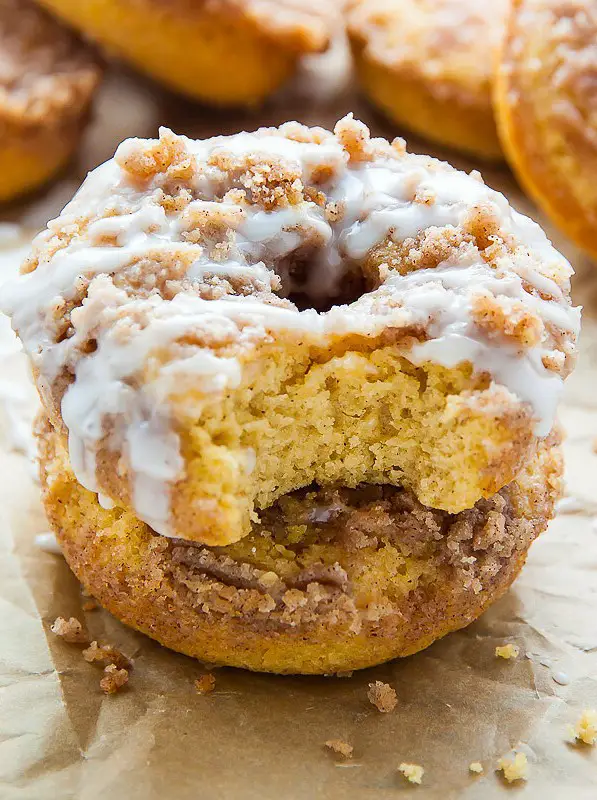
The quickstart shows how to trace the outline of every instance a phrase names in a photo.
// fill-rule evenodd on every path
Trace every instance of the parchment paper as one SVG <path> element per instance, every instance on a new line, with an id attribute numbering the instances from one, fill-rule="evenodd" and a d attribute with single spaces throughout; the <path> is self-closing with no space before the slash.
<path id="1" fill-rule="evenodd" d="M 580 364 L 568 384 L 561 416 L 568 435 L 566 446 L 568 496 L 550 530 L 533 546 L 528 564 L 508 595 L 474 625 L 439 642 L 418 655 L 344 678 L 291 678 L 217 669 L 215 693 L 199 697 L 192 682 L 204 672 L 197 662 L 171 652 L 124 627 L 103 610 L 84 613 L 78 584 L 60 556 L 43 552 L 33 544 L 35 535 L 47 530 L 35 481 L 26 426 L 36 406 L 23 358 L 4 318 L 0 320 L 0 571 L 0 795 L 4 800 L 123 797 L 127 800 L 253 798 L 263 800 L 305 798 L 391 798 L 408 795 L 430 798 L 498 798 L 511 791 L 524 798 L 597 798 L 597 748 L 567 745 L 565 725 L 576 720 L 584 707 L 597 707 L 597 456 L 592 450 L 597 434 L 597 270 L 558 235 L 521 194 L 506 168 L 482 170 L 488 182 L 508 195 L 517 208 L 538 218 L 576 267 L 575 300 L 585 305 Z M 3 215 L 33 233 L 69 199 L 87 170 L 111 155 L 120 139 L 130 135 L 155 135 L 158 123 L 197 137 L 294 119 L 327 126 L 351 109 L 378 133 L 394 136 L 394 131 L 354 94 L 341 44 L 332 55 L 309 63 L 296 81 L 256 116 L 212 111 L 188 104 L 122 71 L 111 70 L 77 165 L 43 195 Z M 48 630 L 57 615 L 84 619 L 93 638 L 116 645 L 136 661 L 127 690 L 106 698 L 99 689 L 100 669 L 82 660 L 79 647 L 62 642 Z M 530 760 L 528 781 L 508 788 L 494 771 L 498 758 L 519 742 Z M 0 225 L 0 282 L 13 270 L 26 249 L 28 237 Z M 399 708 L 383 716 L 366 701 L 367 685 L 374 680 L 388 681 L 398 692 Z M 343 765 L 326 752 L 322 743 L 336 737 L 354 744 L 355 757 Z M 426 771 L 420 787 L 409 786 L 396 769 L 403 760 L 422 764 Z M 493 649 L 507 640 L 519 644 L 522 653 L 515 662 L 495 658 Z M 467 771 L 470 761 L 482 761 L 486 773 L 476 778 Z M 478 166 L 447 153 L 433 152 L 467 169 Z M 425 151 L 430 147 L 411 138 L 411 149 Z"/>

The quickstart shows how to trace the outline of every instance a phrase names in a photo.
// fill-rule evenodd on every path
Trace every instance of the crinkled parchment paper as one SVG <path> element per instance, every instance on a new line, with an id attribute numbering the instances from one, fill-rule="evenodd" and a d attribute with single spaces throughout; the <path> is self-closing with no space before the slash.
<path id="1" fill-rule="evenodd" d="M 578 271 L 574 298 L 586 307 L 579 368 L 568 384 L 562 418 L 567 434 L 567 498 L 547 533 L 533 546 L 527 566 L 511 591 L 478 622 L 410 658 L 342 678 L 277 677 L 220 669 L 214 693 L 199 697 L 192 682 L 203 673 L 201 665 L 125 628 L 103 610 L 84 612 L 78 584 L 60 556 L 40 551 L 33 539 L 48 528 L 40 506 L 27 427 L 36 406 L 24 359 L 5 319 L 0 319 L 0 793 L 2 800 L 123 797 L 128 800 L 272 798 L 390 798 L 410 794 L 426 798 L 495 798 L 512 791 L 524 798 L 597 798 L 597 748 L 566 744 L 566 724 L 576 721 L 584 707 L 597 707 L 597 455 L 592 451 L 597 435 L 597 270 L 547 226 Z M 378 133 L 394 133 L 351 91 L 340 53 L 309 65 L 293 86 L 255 117 L 208 111 L 160 94 L 145 82 L 121 72 L 110 74 L 77 166 L 43 196 L 2 217 L 23 227 L 0 226 L 0 282 L 15 270 L 30 236 L 69 199 L 87 170 L 109 156 L 124 136 L 155 134 L 158 123 L 200 137 L 294 119 L 326 125 L 353 109 Z M 93 639 L 116 645 L 136 661 L 127 690 L 106 698 L 99 689 L 100 669 L 83 661 L 80 647 L 59 641 L 48 629 L 58 615 L 84 618 Z M 494 772 L 498 758 L 519 743 L 529 758 L 528 780 L 511 789 Z M 394 713 L 381 714 L 365 699 L 369 681 L 387 681 L 396 689 L 400 703 Z M 489 183 L 504 191 L 522 211 L 538 216 L 505 169 L 484 172 Z M 354 758 L 342 764 L 322 747 L 326 740 L 340 738 L 354 744 Z M 426 768 L 422 786 L 410 786 L 396 770 L 402 761 L 420 763 Z M 518 643 L 522 654 L 515 662 L 495 658 L 494 647 L 507 641 Z M 486 773 L 476 777 L 467 770 L 471 761 L 482 761 Z M 451 156 L 458 167 L 475 167 Z M 426 146 L 411 140 L 413 150 Z"/>

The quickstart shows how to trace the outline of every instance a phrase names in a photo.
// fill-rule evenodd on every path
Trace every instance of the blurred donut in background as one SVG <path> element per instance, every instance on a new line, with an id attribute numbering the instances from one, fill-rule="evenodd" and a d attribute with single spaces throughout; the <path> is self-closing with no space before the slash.
<path id="1" fill-rule="evenodd" d="M 7 202 L 45 183 L 63 167 L 74 152 L 88 116 L 89 106 L 101 78 L 101 67 L 94 53 L 67 30 L 27 0 L 0 0 L 0 202 Z"/>
<path id="2" fill-rule="evenodd" d="M 595 179 L 597 150 L 597 3 L 579 0 L 514 0 L 510 13 L 498 68 L 495 97 L 496 112 L 505 152 L 512 167 L 526 190 L 562 230 L 578 245 L 593 255 L 597 256 L 597 183 Z"/>
<path id="3" fill-rule="evenodd" d="M 367 97 L 391 119 L 425 138 L 485 160 L 500 160 L 502 153 L 495 125 L 491 96 L 495 53 L 501 38 L 508 0 L 497 0 L 488 4 L 472 0 L 348 0 L 347 25 L 361 85 Z"/>
<path id="4" fill-rule="evenodd" d="M 325 50 L 339 22 L 340 0 L 240 0 L 41 0 L 41 4 L 107 50 L 168 87 L 196 99 L 219 106 L 253 106 L 260 103 L 290 77 L 300 56 Z"/>

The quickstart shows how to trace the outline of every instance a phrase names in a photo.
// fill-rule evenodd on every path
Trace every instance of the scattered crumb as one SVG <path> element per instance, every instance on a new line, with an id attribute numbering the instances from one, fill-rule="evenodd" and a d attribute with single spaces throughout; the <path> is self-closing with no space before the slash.
<path id="1" fill-rule="evenodd" d="M 569 732 L 572 740 L 582 742 L 587 745 L 594 746 L 597 742 L 597 712 L 593 709 L 585 709 L 579 719 L 574 726 L 569 726 Z"/>
<path id="2" fill-rule="evenodd" d="M 495 649 L 495 656 L 508 660 L 517 658 L 520 651 L 518 646 L 509 642 L 508 644 L 501 646 L 497 646 Z"/>
<path id="3" fill-rule="evenodd" d="M 194 682 L 197 693 L 204 695 L 210 693 L 214 690 L 216 684 L 216 680 L 213 674 L 208 673 L 203 675 L 198 679 Z"/>
<path id="4" fill-rule="evenodd" d="M 398 769 L 410 783 L 421 784 L 424 771 L 423 767 L 419 765 L 411 763 L 406 763 L 402 762 Z"/>
<path id="5" fill-rule="evenodd" d="M 380 712 L 385 713 L 393 711 L 396 707 L 398 702 L 395 690 L 389 684 L 379 681 L 369 684 L 369 688 L 367 694 L 369 700 Z"/>
<path id="6" fill-rule="evenodd" d="M 469 770 L 470 772 L 478 774 L 483 773 L 484 769 L 482 764 L 480 763 L 482 762 L 474 761 L 476 762 L 471 762 L 469 765 Z"/>
<path id="7" fill-rule="evenodd" d="M 338 678 L 349 678 L 353 676 L 353 671 L 351 670 L 349 671 L 341 671 L 334 674 Z"/>
<path id="8" fill-rule="evenodd" d="M 131 670 L 133 665 L 132 661 L 120 651 L 109 645 L 99 646 L 97 641 L 93 641 L 82 653 L 84 659 L 89 663 L 98 662 L 108 665 L 112 664 L 119 669 Z"/>
<path id="9" fill-rule="evenodd" d="M 74 617 L 67 620 L 62 617 L 57 617 L 51 627 L 51 631 L 56 635 L 62 638 L 69 643 L 82 643 L 87 644 L 89 640 L 87 636 L 84 632 L 83 627 L 80 621 Z"/>
<path id="10" fill-rule="evenodd" d="M 505 780 L 509 783 L 519 780 L 526 780 L 528 764 L 527 755 L 523 752 L 515 752 L 502 757 L 498 763 L 497 769 L 502 771 Z"/>
<path id="11" fill-rule="evenodd" d="M 113 694 L 119 691 L 129 680 L 129 674 L 127 669 L 120 669 L 114 664 L 110 664 L 104 668 L 104 676 L 100 682 L 100 687 L 106 695 Z"/>
<path id="12" fill-rule="evenodd" d="M 98 605 L 93 599 L 89 599 L 84 602 L 83 601 L 82 607 L 83 611 L 87 612 L 95 610 L 98 608 Z"/>
<path id="13" fill-rule="evenodd" d="M 331 750 L 336 754 L 346 759 L 352 758 L 354 748 L 352 745 L 345 741 L 338 739 L 330 740 L 325 742 L 325 746 Z"/>

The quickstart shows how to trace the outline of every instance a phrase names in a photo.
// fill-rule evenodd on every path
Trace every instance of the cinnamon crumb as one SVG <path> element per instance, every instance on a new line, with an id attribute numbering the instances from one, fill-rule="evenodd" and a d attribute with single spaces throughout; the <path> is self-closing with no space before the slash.
<path id="1" fill-rule="evenodd" d="M 569 732 L 571 740 L 575 742 L 579 741 L 590 746 L 594 746 L 597 742 L 597 712 L 593 709 L 585 709 L 579 719 L 574 726 L 569 726 Z"/>
<path id="2" fill-rule="evenodd" d="M 352 758 L 354 748 L 352 745 L 345 741 L 338 739 L 330 740 L 325 742 L 325 746 L 338 755 L 345 759 L 349 759 Z"/>
<path id="3" fill-rule="evenodd" d="M 215 675 L 208 673 L 203 675 L 198 679 L 197 678 L 194 682 L 197 693 L 203 695 L 211 693 L 215 688 L 216 682 Z"/>
<path id="4" fill-rule="evenodd" d="M 120 669 L 114 664 L 110 664 L 104 668 L 104 676 L 100 682 L 100 687 L 106 695 L 113 694 L 119 691 L 129 680 L 129 674 L 127 669 Z"/>
<path id="5" fill-rule="evenodd" d="M 131 660 L 121 652 L 115 648 L 109 645 L 99 646 L 97 641 L 92 641 L 89 647 L 82 651 L 83 658 L 89 663 L 99 662 L 108 665 L 113 664 L 119 669 L 131 670 L 133 665 Z"/>
<path id="6" fill-rule="evenodd" d="M 85 601 L 82 605 L 82 607 L 83 611 L 88 612 L 98 609 L 98 604 L 92 599 L 90 599 Z"/>
<path id="7" fill-rule="evenodd" d="M 424 768 L 417 764 L 402 762 L 398 769 L 410 783 L 417 784 L 421 784 L 424 772 Z"/>
<path id="8" fill-rule="evenodd" d="M 476 774 L 481 774 L 484 770 L 483 766 L 480 762 L 476 761 L 477 762 L 471 762 L 469 765 L 469 771 Z"/>
<path id="9" fill-rule="evenodd" d="M 502 646 L 497 646 L 495 649 L 495 656 L 507 660 L 516 659 L 518 656 L 520 651 L 518 646 L 512 643 L 508 643 Z"/>
<path id="10" fill-rule="evenodd" d="M 395 690 L 389 684 L 379 681 L 369 684 L 367 696 L 371 704 L 375 706 L 380 712 L 385 713 L 393 711 L 396 707 L 398 701 Z"/>
<path id="11" fill-rule="evenodd" d="M 80 621 L 74 617 L 67 619 L 58 616 L 51 626 L 51 632 L 62 638 L 69 643 L 82 643 L 87 644 L 89 640 L 87 636 L 84 632 L 83 627 Z"/>
<path id="12" fill-rule="evenodd" d="M 503 772 L 504 779 L 509 783 L 520 780 L 527 780 L 528 761 L 525 752 L 515 752 L 502 757 L 498 763 L 497 769 Z"/>

